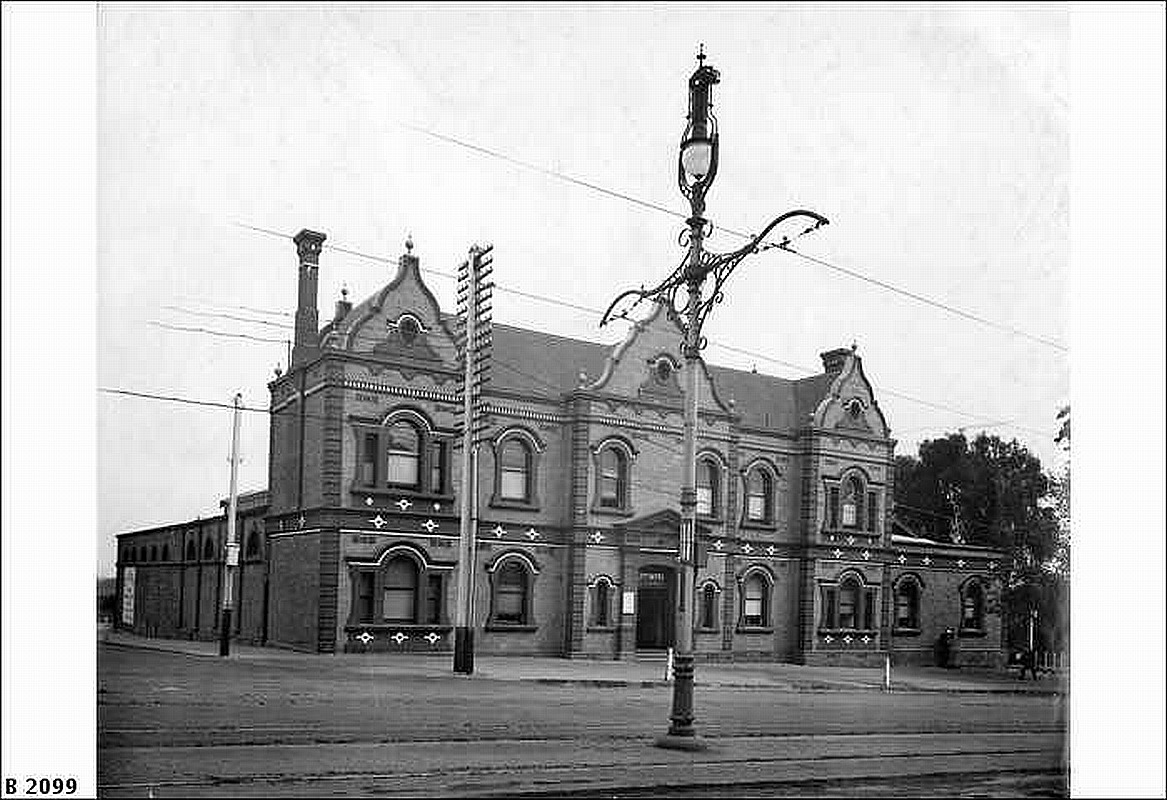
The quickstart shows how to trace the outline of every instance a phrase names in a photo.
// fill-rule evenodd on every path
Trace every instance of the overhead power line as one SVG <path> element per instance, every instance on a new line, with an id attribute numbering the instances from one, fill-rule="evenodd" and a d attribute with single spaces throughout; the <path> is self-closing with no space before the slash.
<path id="1" fill-rule="evenodd" d="M 148 321 L 147 324 L 169 330 L 198 333 L 227 338 L 237 338 L 272 343 L 287 344 L 290 340 L 286 338 L 277 338 L 263 337 L 234 332 L 225 332 L 199 327 L 181 326 L 155 321 Z"/>
<path id="2" fill-rule="evenodd" d="M 1067 353 L 1069 348 L 1059 342 L 1018 329 L 954 307 L 948 304 L 875 278 L 852 269 L 846 268 L 806 254 L 786 246 L 777 246 L 773 249 L 783 250 L 803 259 L 886 290 L 978 323 L 1049 346 Z M 639 199 L 625 193 L 614 191 L 584 180 L 474 144 L 450 136 L 407 123 L 399 122 L 400 126 L 418 133 L 568 182 L 615 198 L 686 220 L 687 215 L 657 204 Z M 716 224 L 716 229 L 747 240 L 753 239 L 753 235 L 747 232 Z"/>
<path id="3" fill-rule="evenodd" d="M 289 324 L 245 317 L 237 315 L 213 312 L 209 312 L 194 310 L 172 305 L 163 305 L 162 308 L 184 314 L 237 321 L 291 330 L 293 326 Z"/>
<path id="4" fill-rule="evenodd" d="M 544 295 L 521 291 L 495 283 L 495 290 L 599 316 L 603 316 L 603 310 Z M 981 420 L 992 419 L 987 415 L 966 411 L 919 398 L 881 386 L 880 392 L 928 407 L 953 413 L 972 419 Z M 820 370 L 780 359 L 759 352 L 724 344 L 710 339 L 709 344 L 729 351 L 754 357 L 804 372 L 808 375 L 818 374 Z M 325 244 L 325 248 L 381 263 L 397 263 L 392 259 L 357 250 Z M 291 235 L 258 226 L 235 222 L 234 226 L 289 240 L 293 239 Z M 1009 423 L 1008 427 L 1046 437 L 1053 436 L 1054 432 L 1039 430 Z M 420 271 L 455 279 L 457 275 L 422 267 Z M 631 319 L 617 317 L 617 319 L 634 325 Z"/>

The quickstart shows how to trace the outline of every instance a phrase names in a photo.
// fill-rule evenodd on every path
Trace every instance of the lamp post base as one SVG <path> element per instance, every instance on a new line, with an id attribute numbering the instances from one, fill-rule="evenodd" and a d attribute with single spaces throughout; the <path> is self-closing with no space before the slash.
<path id="1" fill-rule="evenodd" d="M 678 750 L 696 752 L 707 750 L 709 746 L 705 739 L 695 734 L 689 735 L 675 735 L 671 733 L 658 737 L 654 742 L 654 746 L 664 749 Z"/>
<path id="2" fill-rule="evenodd" d="M 454 669 L 455 673 L 469 675 L 473 673 L 474 667 L 474 632 L 472 628 L 459 626 L 455 628 Z"/>

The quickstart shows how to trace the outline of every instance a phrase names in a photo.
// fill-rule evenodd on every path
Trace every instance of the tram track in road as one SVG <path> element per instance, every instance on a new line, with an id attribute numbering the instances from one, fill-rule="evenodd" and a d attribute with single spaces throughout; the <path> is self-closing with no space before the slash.
<path id="1" fill-rule="evenodd" d="M 231 772 L 231 759 L 217 758 L 213 771 L 106 779 L 98 786 L 101 796 L 164 796 L 319 795 L 343 790 L 346 794 L 465 795 L 594 792 L 621 787 L 639 791 L 652 787 L 730 786 L 824 780 L 855 780 L 952 774 L 958 772 L 1057 772 L 1063 757 L 1060 734 L 1025 731 L 978 733 L 971 743 L 964 734 L 935 735 L 920 733 L 742 737 L 711 740 L 711 750 L 696 756 L 634 745 L 625 740 L 604 743 L 514 740 L 443 743 L 436 753 L 430 741 L 363 747 L 363 752 L 348 754 L 365 768 L 344 768 L 347 759 L 333 747 L 316 755 L 323 768 L 313 769 L 304 763 L 305 746 L 259 748 L 238 761 L 239 771 Z"/>

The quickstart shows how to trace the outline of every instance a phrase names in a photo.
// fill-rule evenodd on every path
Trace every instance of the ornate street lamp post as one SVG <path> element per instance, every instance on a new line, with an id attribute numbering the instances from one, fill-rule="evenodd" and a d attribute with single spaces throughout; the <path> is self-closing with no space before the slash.
<path id="1" fill-rule="evenodd" d="M 801 233 L 805 234 L 827 224 L 827 219 L 811 211 L 793 210 L 776 218 L 742 248 L 722 255 L 703 250 L 703 241 L 711 225 L 704 215 L 706 195 L 716 175 L 718 164 L 718 136 L 716 120 L 712 112 L 712 87 L 720 81 L 719 72 L 706 64 L 703 47 L 698 55 L 699 66 L 689 79 L 689 114 L 678 157 L 678 182 L 682 194 L 690 201 L 691 213 L 681 240 L 687 251 L 681 263 L 667 279 L 654 288 L 629 290 L 616 297 L 600 323 L 624 316 L 644 299 L 660 301 L 683 331 L 682 353 L 685 361 L 685 388 L 683 434 L 683 475 L 678 557 L 679 565 L 676 618 L 676 650 L 674 660 L 674 690 L 669 731 L 655 741 L 658 746 L 675 749 L 697 750 L 704 747 L 693 726 L 693 613 L 695 574 L 694 558 L 697 508 L 696 495 L 696 431 L 698 412 L 698 364 L 705 341 L 700 332 L 711 307 L 723 300 L 722 286 L 734 269 L 746 256 L 763 248 L 762 241 L 778 225 L 793 218 L 805 218 L 813 224 Z M 683 316 L 677 309 L 678 294 L 683 286 L 688 291 Z M 713 275 L 713 292 L 703 295 L 705 279 Z M 778 243 L 764 247 L 785 247 L 791 240 L 785 237 Z"/>

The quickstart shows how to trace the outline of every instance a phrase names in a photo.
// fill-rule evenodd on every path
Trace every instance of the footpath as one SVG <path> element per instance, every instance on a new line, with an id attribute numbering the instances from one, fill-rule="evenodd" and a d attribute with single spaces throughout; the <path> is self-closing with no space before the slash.
<path id="1" fill-rule="evenodd" d="M 230 659 L 260 663 L 327 663 L 359 674 L 370 675 L 536 682 L 551 684 L 580 684 L 603 687 L 654 686 L 668 684 L 665 659 L 605 660 L 515 656 L 476 656 L 474 676 L 453 675 L 451 655 L 373 654 L 316 654 L 231 643 Z M 883 691 L 885 676 L 881 668 L 827 667 L 765 662 L 696 663 L 695 685 L 734 688 L 781 689 L 791 691 Z M 918 667 L 892 667 L 890 689 L 896 692 L 930 692 L 1057 695 L 1069 693 L 1069 678 L 1065 673 L 1042 673 L 1038 679 L 1019 679 L 1016 672 Z M 196 657 L 218 658 L 218 642 L 143 637 L 109 629 L 99 629 L 98 641 L 110 646 L 161 651 Z"/>

